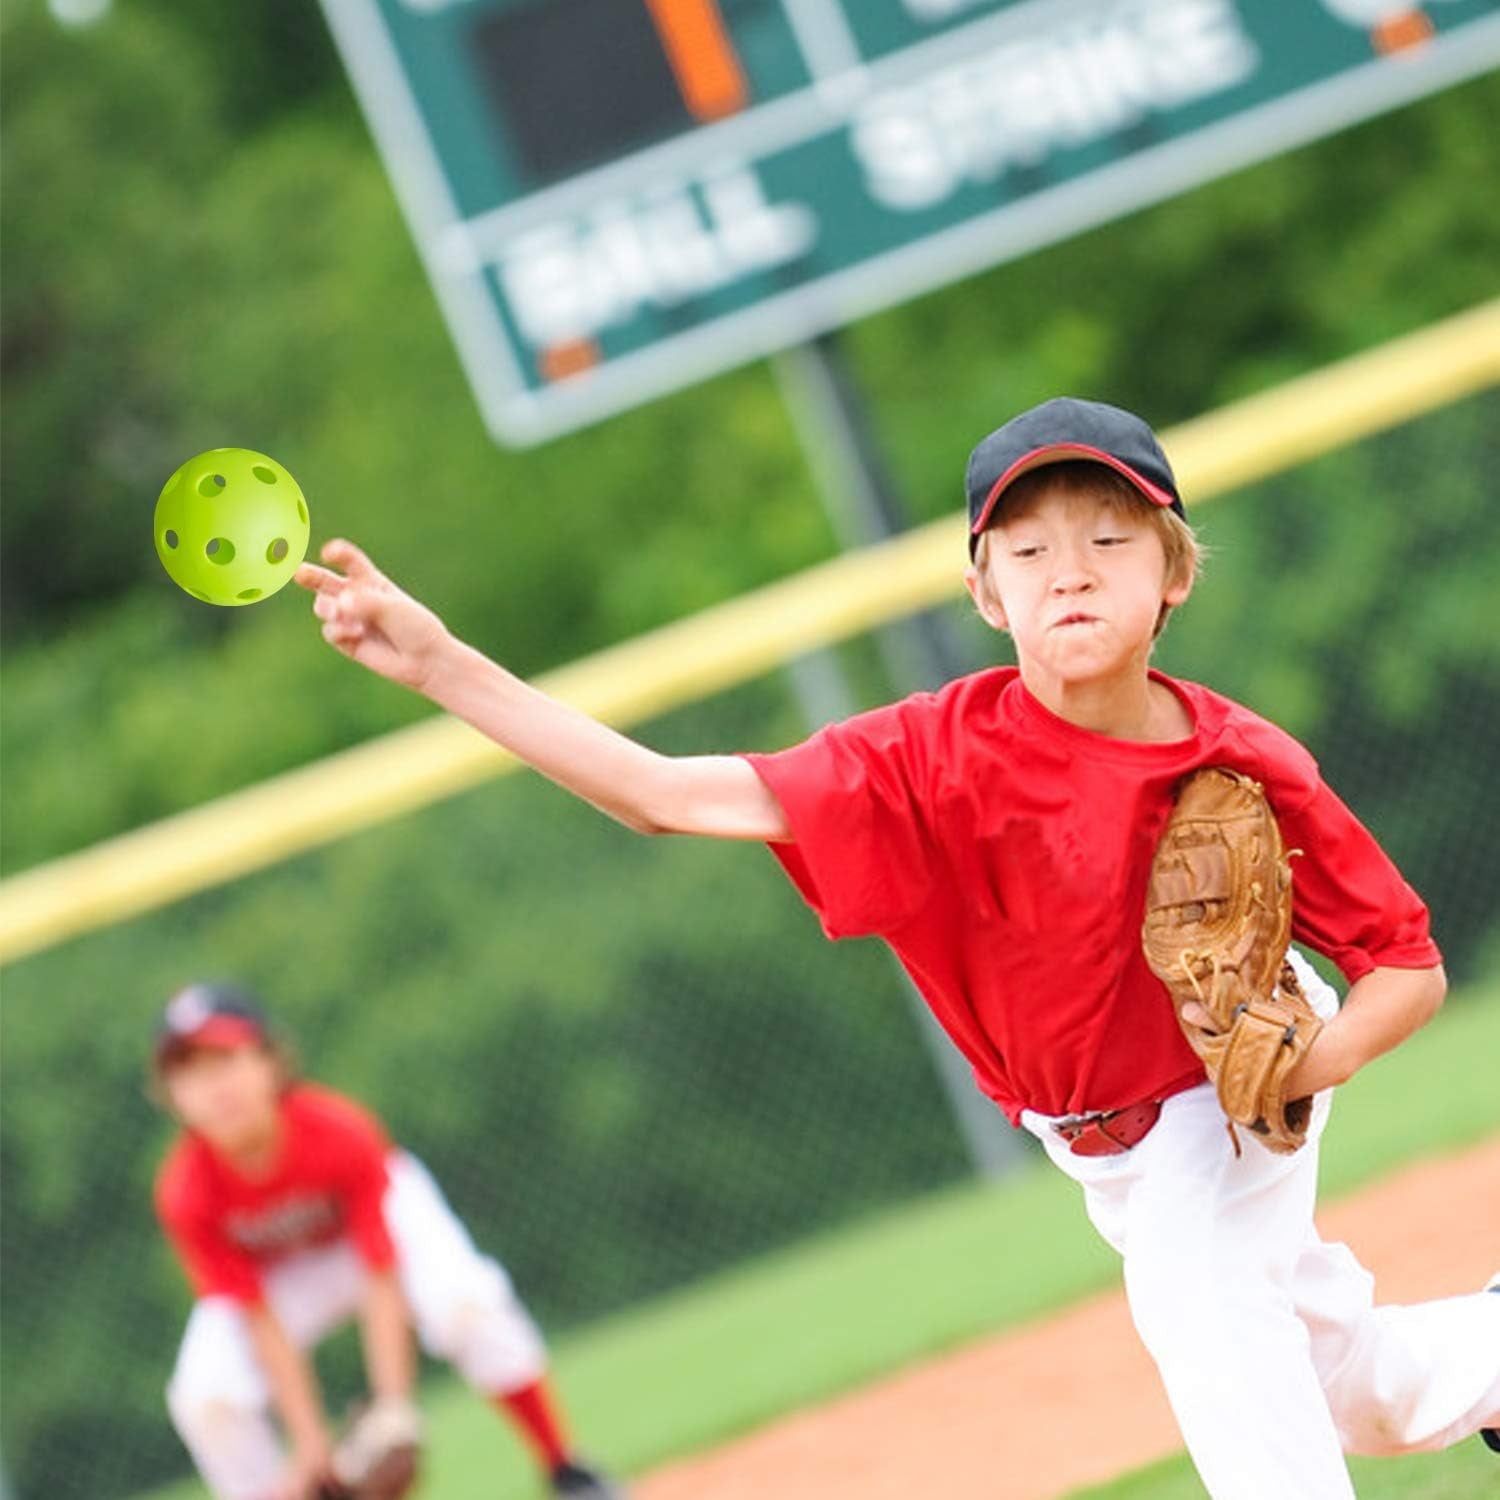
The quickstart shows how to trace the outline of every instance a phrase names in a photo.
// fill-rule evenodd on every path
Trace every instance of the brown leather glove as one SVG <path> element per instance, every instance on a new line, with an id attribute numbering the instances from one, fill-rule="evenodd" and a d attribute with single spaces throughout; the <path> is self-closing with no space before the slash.
<path id="1" fill-rule="evenodd" d="M 320 1500 L 401 1500 L 416 1484 L 420 1463 L 422 1430 L 421 1417 L 413 1404 L 402 1401 L 384 1401 L 354 1411 L 336 1445 L 332 1462 L 333 1478 L 324 1485 Z"/>
<path id="2" fill-rule="evenodd" d="M 1292 897 L 1290 867 L 1277 822 L 1259 783 L 1227 768 L 1209 767 L 1187 777 L 1159 841 L 1149 881 L 1142 941 L 1147 961 L 1169 991 L 1182 1029 L 1214 1082 L 1238 1153 L 1237 1125 L 1252 1131 L 1268 1149 L 1286 1154 L 1305 1144 L 1312 1098 L 1286 1099 L 1285 1079 L 1313 1043 L 1323 1024 L 1308 1004 L 1286 959 L 1291 927 Z M 1195 1000 L 1211 1017 L 1205 1026 L 1184 1021 L 1182 1007 Z"/>

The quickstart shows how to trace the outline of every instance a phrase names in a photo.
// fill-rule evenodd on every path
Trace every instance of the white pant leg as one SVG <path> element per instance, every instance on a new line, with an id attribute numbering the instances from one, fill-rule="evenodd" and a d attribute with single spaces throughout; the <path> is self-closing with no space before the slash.
<path id="1" fill-rule="evenodd" d="M 1388 1455 L 1445 1448 L 1484 1427 L 1500 1425 L 1500 1296 L 1483 1292 L 1407 1305 L 1373 1306 L 1373 1280 L 1344 1244 L 1323 1242 L 1313 1236 L 1298 1263 L 1295 1286 L 1298 1311 L 1309 1329 L 1313 1354 L 1346 1452 Z"/>
<path id="2" fill-rule="evenodd" d="M 1304 1235 L 1310 1231 L 1317 1147 L 1311 1143 L 1293 1156 L 1276 1156 L 1246 1139 L 1243 1158 L 1235 1157 L 1215 1092 L 1207 1084 L 1168 1099 L 1156 1127 L 1135 1149 L 1115 1157 L 1075 1157 L 1042 1120 L 1027 1117 L 1055 1162 L 1084 1186 L 1086 1207 L 1097 1229 L 1123 1255 L 1126 1292 L 1135 1326 L 1156 1363 L 1184 1440 L 1207 1492 L 1217 1500 L 1354 1500 L 1338 1434 L 1312 1360 L 1308 1333 L 1295 1308 L 1291 1285 Z M 1322 1100 L 1312 1128 L 1320 1131 L 1328 1105 Z"/>
<path id="3" fill-rule="evenodd" d="M 1309 1221 L 1292 1283 L 1294 1304 L 1309 1333 L 1311 1352 L 1345 1451 L 1379 1456 L 1442 1449 L 1500 1418 L 1500 1298 L 1481 1293 L 1403 1306 L 1373 1306 L 1374 1279 L 1344 1244 L 1323 1242 Z M 1294 949 L 1288 954 L 1315 1009 L 1326 1019 L 1334 1013 L 1336 998 Z"/>
<path id="4" fill-rule="evenodd" d="M 506 1272 L 495 1260 L 479 1252 L 427 1169 L 407 1152 L 395 1152 L 389 1160 L 390 1185 L 385 1204 L 386 1220 L 396 1245 L 402 1286 L 414 1316 L 420 1341 L 429 1352 L 453 1364 L 472 1386 L 488 1397 L 531 1385 L 546 1370 L 546 1350 L 534 1321 L 519 1300 Z"/>
<path id="5" fill-rule="evenodd" d="M 284 1467 L 282 1448 L 269 1414 L 269 1391 L 253 1352 L 241 1306 L 227 1297 L 210 1297 L 195 1303 L 167 1390 L 169 1414 L 197 1469 L 216 1500 L 264 1500 L 272 1494 Z"/>
<path id="6" fill-rule="evenodd" d="M 217 1500 L 264 1500 L 273 1493 L 286 1463 L 271 1413 L 271 1393 L 254 1352 L 243 1307 L 228 1297 L 207 1297 L 194 1304 L 167 1391 L 168 1411 L 202 1478 Z M 351 1314 L 363 1275 L 353 1248 L 342 1243 L 289 1258 L 265 1275 L 266 1301 L 298 1348 L 309 1348 Z"/>
<path id="7" fill-rule="evenodd" d="M 1112 1158 L 1075 1157 L 1038 1116 L 1026 1117 L 1055 1163 L 1084 1186 L 1088 1213 L 1103 1237 L 1124 1255 L 1126 1288 L 1137 1329 L 1156 1361 L 1190 1453 L 1214 1500 L 1348 1500 L 1353 1494 L 1341 1451 L 1395 1452 L 1442 1445 L 1488 1424 L 1500 1398 L 1500 1313 L 1479 1296 L 1391 1309 L 1371 1308 L 1371 1279 L 1345 1247 L 1323 1245 L 1313 1227 L 1318 1142 L 1328 1117 L 1329 1095 L 1316 1099 L 1308 1146 L 1290 1156 L 1276 1156 L 1242 1131 L 1243 1156 L 1235 1157 L 1213 1089 L 1206 1085 L 1167 1100 L 1159 1124 L 1135 1150 Z M 1315 1008 L 1329 1015 L 1337 999 L 1298 956 L 1293 955 Z"/>

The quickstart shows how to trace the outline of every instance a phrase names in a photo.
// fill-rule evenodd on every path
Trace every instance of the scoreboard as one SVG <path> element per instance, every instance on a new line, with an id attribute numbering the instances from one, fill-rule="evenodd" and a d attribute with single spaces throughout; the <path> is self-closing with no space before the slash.
<path id="1" fill-rule="evenodd" d="M 325 11 L 394 184 L 488 426 L 503 443 L 537 442 L 818 333 L 1500 64 L 1500 0 L 1112 0 L 323 0 Z"/>

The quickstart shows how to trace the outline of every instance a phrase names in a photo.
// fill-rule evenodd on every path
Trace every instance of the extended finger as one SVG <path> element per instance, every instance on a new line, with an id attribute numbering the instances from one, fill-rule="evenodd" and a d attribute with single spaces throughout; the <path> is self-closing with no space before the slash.
<path id="1" fill-rule="evenodd" d="M 362 626 L 337 620 L 332 620 L 324 623 L 321 629 L 322 636 L 329 644 L 339 647 L 356 645 L 363 638 L 365 633 Z"/>
<path id="2" fill-rule="evenodd" d="M 344 538 L 334 538 L 325 544 L 321 550 L 323 560 L 341 569 L 352 578 L 364 580 L 380 577 L 379 572 L 366 554 L 352 542 Z"/>
<path id="3" fill-rule="evenodd" d="M 362 586 L 351 578 L 345 588 L 325 594 L 320 593 L 314 607 L 321 618 L 356 623 L 362 626 L 377 620 L 388 599 L 386 591 L 375 585 Z M 326 604 L 326 610 L 317 607 Z"/>
<path id="4" fill-rule="evenodd" d="M 317 564 L 304 562 L 298 567 L 293 576 L 294 582 L 306 589 L 318 593 L 328 590 L 335 590 L 345 582 L 343 576 Z"/>

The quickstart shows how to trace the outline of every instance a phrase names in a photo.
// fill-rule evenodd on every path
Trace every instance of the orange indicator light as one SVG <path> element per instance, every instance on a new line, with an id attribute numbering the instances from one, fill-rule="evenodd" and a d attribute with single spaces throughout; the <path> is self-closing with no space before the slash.
<path id="1" fill-rule="evenodd" d="M 688 110 L 698 120 L 707 122 L 732 114 L 746 107 L 749 95 L 747 83 L 717 0 L 645 0 Z"/>
<path id="2" fill-rule="evenodd" d="M 549 382 L 556 382 L 581 374 L 597 365 L 602 357 L 597 343 L 589 339 L 575 339 L 553 344 L 541 350 L 538 356 L 539 373 Z"/>
<path id="3" fill-rule="evenodd" d="M 1414 9 L 1393 16 L 1382 22 L 1375 28 L 1372 38 L 1376 50 L 1382 54 L 1388 55 L 1419 46 L 1430 39 L 1435 29 L 1432 20 L 1420 9 Z"/>

